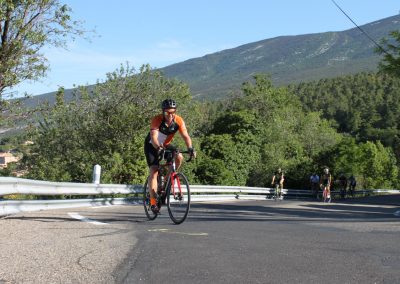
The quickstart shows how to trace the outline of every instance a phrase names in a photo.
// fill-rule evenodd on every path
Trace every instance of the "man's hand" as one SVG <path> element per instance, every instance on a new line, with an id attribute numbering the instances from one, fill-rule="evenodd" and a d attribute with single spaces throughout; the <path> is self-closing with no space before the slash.
<path id="1" fill-rule="evenodd" d="M 161 145 L 157 148 L 158 157 L 162 159 L 162 157 L 161 157 L 164 153 L 165 148 Z"/>
<path id="2" fill-rule="evenodd" d="M 196 150 L 195 152 L 194 148 L 190 147 L 187 149 L 190 155 L 190 157 L 196 158 Z"/>

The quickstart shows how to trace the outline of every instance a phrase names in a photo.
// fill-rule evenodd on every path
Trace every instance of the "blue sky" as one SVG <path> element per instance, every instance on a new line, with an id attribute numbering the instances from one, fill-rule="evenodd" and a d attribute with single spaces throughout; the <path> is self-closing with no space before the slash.
<path id="1" fill-rule="evenodd" d="M 122 63 L 128 62 L 137 69 L 143 64 L 149 63 L 153 68 L 157 68 L 256 41 L 281 36 L 346 30 L 355 27 L 330 0 L 306 0 L 302 1 L 290 0 L 271 1 L 265 0 L 167 0 L 150 0 L 146 1 L 128 0 L 59 0 L 72 8 L 73 18 L 84 21 L 84 28 L 95 29 L 97 35 L 89 42 L 82 39 L 68 43 L 68 50 L 49 48 L 43 51 L 49 60 L 50 68 L 48 75 L 39 82 L 25 82 L 14 88 L 17 96 L 27 93 L 34 95 L 55 91 L 61 86 L 68 89 L 78 85 L 94 84 L 97 80 L 103 81 L 107 72 L 112 72 Z M 400 0 L 335 0 L 357 24 L 361 25 L 400 13 Z"/>

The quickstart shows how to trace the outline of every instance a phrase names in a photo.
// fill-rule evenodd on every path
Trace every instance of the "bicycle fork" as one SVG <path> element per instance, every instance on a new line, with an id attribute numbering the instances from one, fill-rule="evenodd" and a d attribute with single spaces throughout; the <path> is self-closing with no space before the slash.
<path id="1" fill-rule="evenodd" d="M 181 188 L 180 180 L 175 172 L 174 171 L 171 175 L 171 180 L 172 178 L 171 185 L 171 191 L 174 198 L 174 200 L 178 200 L 181 201 L 183 197 L 182 193 Z M 177 186 L 178 190 L 175 190 L 175 185 Z"/>

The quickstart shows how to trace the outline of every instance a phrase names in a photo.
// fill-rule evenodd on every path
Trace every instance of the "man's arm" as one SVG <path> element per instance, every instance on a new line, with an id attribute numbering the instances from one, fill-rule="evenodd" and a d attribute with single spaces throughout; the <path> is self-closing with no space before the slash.
<path id="1" fill-rule="evenodd" d="M 182 133 L 181 131 L 181 135 L 188 149 L 189 148 L 193 148 L 192 146 L 192 142 L 190 137 L 187 131 L 183 131 Z"/>
<path id="2" fill-rule="evenodd" d="M 157 129 L 152 129 L 150 132 L 150 133 L 152 144 L 155 149 L 158 149 L 163 146 L 158 142 L 158 138 L 159 130 Z"/>
<path id="3" fill-rule="evenodd" d="M 188 152 L 189 150 L 192 157 L 196 158 L 196 152 L 194 150 L 192 143 L 192 141 L 186 129 L 180 133 L 188 149 Z"/>

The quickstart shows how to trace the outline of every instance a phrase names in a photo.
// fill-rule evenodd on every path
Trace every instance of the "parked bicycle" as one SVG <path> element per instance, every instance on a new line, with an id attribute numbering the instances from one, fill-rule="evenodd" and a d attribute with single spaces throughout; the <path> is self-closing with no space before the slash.
<path id="1" fill-rule="evenodd" d="M 187 177 L 182 173 L 176 171 L 175 161 L 175 157 L 178 153 L 189 154 L 191 153 L 188 151 L 180 151 L 177 149 L 165 149 L 160 155 L 160 162 L 158 168 L 158 186 L 156 200 L 157 198 L 157 206 L 161 209 L 162 205 L 167 205 L 169 215 L 172 221 L 176 224 L 180 224 L 185 221 L 188 215 L 190 207 L 190 189 Z M 149 220 L 155 220 L 160 213 L 156 213 L 151 210 L 150 197 L 148 182 L 149 178 L 147 178 L 144 185 L 143 196 L 143 203 L 146 215 Z M 188 162 L 192 160 L 192 156 L 186 161 Z"/>

